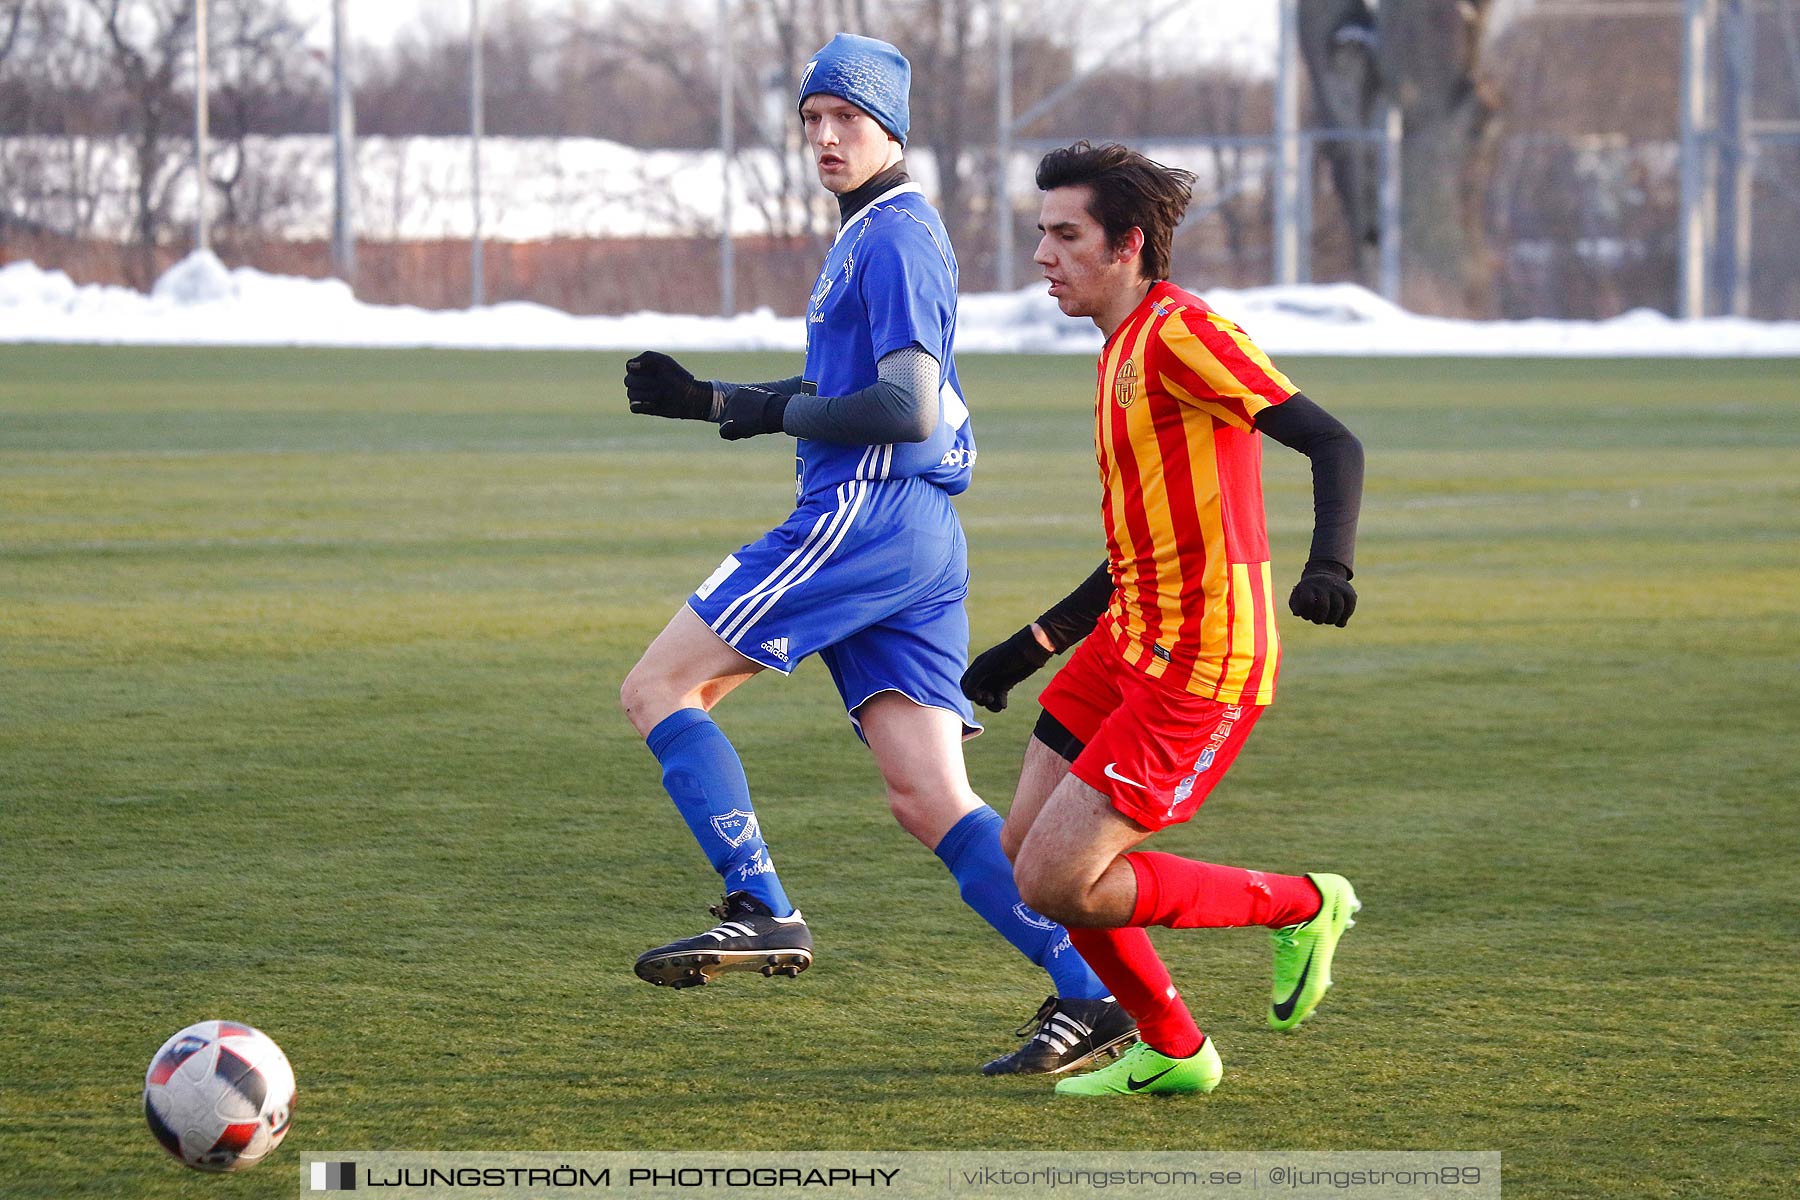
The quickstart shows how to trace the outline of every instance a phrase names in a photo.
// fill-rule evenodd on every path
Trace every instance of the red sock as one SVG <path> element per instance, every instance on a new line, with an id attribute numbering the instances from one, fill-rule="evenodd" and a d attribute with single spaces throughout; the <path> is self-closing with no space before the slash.
<path id="1" fill-rule="evenodd" d="M 1198 1051 L 1204 1039 L 1184 1002 L 1180 999 L 1167 970 L 1154 949 L 1146 932 L 1140 928 L 1096 929 L 1069 928 L 1070 942 L 1138 1024 L 1140 1037 L 1153 1048 L 1173 1058 L 1187 1058 Z"/>
<path id="2" fill-rule="evenodd" d="M 1197 861 L 1166 853 L 1138 851 L 1125 856 L 1137 877 L 1138 897 L 1129 923 L 1133 926 L 1159 925 L 1174 928 L 1204 928 L 1262 926 L 1281 928 L 1309 920 L 1319 912 L 1322 902 L 1318 890 L 1307 877 L 1275 874 Z"/>

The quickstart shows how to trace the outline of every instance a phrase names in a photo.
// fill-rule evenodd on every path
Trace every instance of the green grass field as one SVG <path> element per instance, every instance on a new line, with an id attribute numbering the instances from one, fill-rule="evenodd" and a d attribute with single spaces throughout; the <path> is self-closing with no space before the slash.
<path id="1" fill-rule="evenodd" d="M 654 764 L 617 709 L 617 686 L 640 649 L 725 553 L 783 517 L 791 501 L 791 446 L 782 438 L 726 446 L 705 427 L 628 417 L 618 383 L 623 355 L 0 348 L 0 1195 L 289 1196 L 300 1153 L 341 1149 L 1500 1149 L 1508 1196 L 1726 1197 L 1794 1194 L 1800 1117 L 1800 368 L 1800 362 L 1287 361 L 1290 375 L 1362 436 L 1369 456 L 1355 619 L 1346 631 L 1287 623 L 1282 695 L 1225 786 L 1160 848 L 1276 870 L 1340 869 L 1366 901 L 1321 1014 L 1293 1036 L 1263 1030 L 1269 949 L 1255 931 L 1158 932 L 1157 939 L 1228 1070 L 1212 1097 L 1113 1108 L 1054 1100 L 1045 1081 L 978 1076 L 1048 989 L 960 906 L 946 871 L 894 825 L 822 668 L 756 681 L 718 711 L 743 756 L 785 880 L 819 937 L 819 963 L 798 981 L 741 977 L 681 995 L 645 987 L 629 971 L 640 949 L 703 927 L 718 884 L 659 788 Z M 1085 358 L 969 358 L 962 363 L 984 457 L 962 511 L 972 544 L 976 648 L 1010 631 L 1083 576 L 1100 554 Z M 275 1165 L 219 1182 L 177 1168 L 144 1130 L 138 1096 L 149 1055 L 177 1027 L 215 1015 L 247 1020 L 278 1037 L 301 1079 L 300 1112 Z M 1311 520 L 1304 459 L 1270 445 L 1265 468 L 1279 578 L 1298 570 Z M 1003 810 L 1034 712 L 1029 692 L 968 749 L 977 789 Z M 701 375 L 774 378 L 786 359 L 693 355 Z"/>

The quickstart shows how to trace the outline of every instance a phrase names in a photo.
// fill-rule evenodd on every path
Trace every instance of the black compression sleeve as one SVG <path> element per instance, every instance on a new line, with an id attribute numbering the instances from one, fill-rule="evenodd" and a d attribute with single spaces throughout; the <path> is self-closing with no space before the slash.
<path id="1" fill-rule="evenodd" d="M 875 383 L 848 395 L 827 397 L 811 395 L 798 396 L 784 411 L 783 428 L 795 436 L 847 445 L 875 445 L 923 442 L 931 436 L 940 418 L 938 391 L 940 366 L 937 359 L 915 343 L 885 354 L 877 365 L 879 377 Z"/>
<path id="2" fill-rule="evenodd" d="M 937 415 L 927 409 L 919 396 L 887 380 L 881 380 L 848 395 L 833 397 L 799 395 L 787 409 L 783 424 L 785 431 L 795 436 L 845 445 L 882 445 L 892 443 L 914 443 L 925 440 L 932 431 L 931 419 Z"/>
<path id="3" fill-rule="evenodd" d="M 1057 652 L 1064 651 L 1090 633 L 1110 602 L 1114 587 L 1108 564 L 1104 562 L 1069 594 L 1040 616 L 1036 623 L 1044 632 Z"/>
<path id="4" fill-rule="evenodd" d="M 1364 455 L 1360 441 L 1340 422 L 1301 393 L 1297 393 L 1281 404 L 1266 408 L 1257 415 L 1255 428 L 1278 442 L 1309 457 L 1312 466 L 1315 519 L 1309 561 L 1323 560 L 1337 563 L 1353 575 L 1355 542 L 1363 487 Z"/>

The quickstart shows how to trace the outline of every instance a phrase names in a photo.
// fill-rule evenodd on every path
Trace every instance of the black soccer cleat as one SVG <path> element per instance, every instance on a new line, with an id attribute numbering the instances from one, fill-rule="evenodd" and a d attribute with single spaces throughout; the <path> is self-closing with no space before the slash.
<path id="1" fill-rule="evenodd" d="M 1015 1035 L 1028 1038 L 1024 1046 L 981 1067 L 984 1075 L 1020 1074 L 1059 1074 L 1085 1066 L 1104 1055 L 1116 1057 L 1139 1038 L 1135 1021 L 1116 1000 L 1064 999 L 1051 995 L 1032 1018 L 1017 1030 Z"/>
<path id="2" fill-rule="evenodd" d="M 795 978 L 812 963 L 812 937 L 798 909 L 788 917 L 775 917 L 767 906 L 746 891 L 729 892 L 722 903 L 708 908 L 721 922 L 706 932 L 647 951 L 636 960 L 634 970 L 638 977 L 655 985 L 682 988 L 703 985 L 729 971 L 756 971 L 765 976 L 784 975 Z"/>

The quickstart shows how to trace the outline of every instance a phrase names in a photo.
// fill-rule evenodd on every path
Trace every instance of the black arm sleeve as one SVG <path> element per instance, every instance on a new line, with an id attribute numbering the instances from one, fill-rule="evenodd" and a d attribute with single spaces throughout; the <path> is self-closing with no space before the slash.
<path id="1" fill-rule="evenodd" d="M 1360 441 L 1339 421 L 1302 394 L 1297 393 L 1283 403 L 1266 408 L 1257 415 L 1255 428 L 1278 442 L 1309 457 L 1312 468 L 1315 517 L 1309 562 L 1324 560 L 1342 565 L 1348 576 L 1353 573 L 1355 544 L 1364 479 L 1364 453 Z"/>
<path id="2" fill-rule="evenodd" d="M 1114 587 L 1108 563 L 1102 562 L 1098 568 L 1069 594 L 1040 616 L 1036 622 L 1059 654 L 1089 634 L 1110 603 Z"/>
<path id="3" fill-rule="evenodd" d="M 846 445 L 878 445 L 922 442 L 929 438 L 938 424 L 940 412 L 938 393 L 941 367 L 936 358 L 915 344 L 888 353 L 877 364 L 879 379 L 873 384 L 848 395 L 829 397 L 798 395 L 786 406 L 782 421 L 784 431 L 794 436 Z"/>

